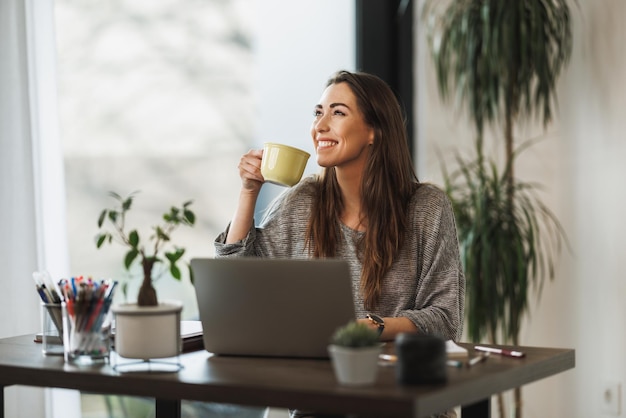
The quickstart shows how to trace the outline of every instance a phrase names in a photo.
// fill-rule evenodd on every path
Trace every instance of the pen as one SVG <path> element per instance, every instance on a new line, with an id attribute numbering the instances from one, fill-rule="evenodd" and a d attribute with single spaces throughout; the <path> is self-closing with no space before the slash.
<path id="1" fill-rule="evenodd" d="M 396 355 L 384 354 L 379 354 L 379 359 L 393 364 L 393 363 L 397 362 L 397 357 Z M 459 368 L 463 366 L 464 362 L 457 360 L 447 360 L 447 366 Z"/>
<path id="2" fill-rule="evenodd" d="M 462 361 L 454 360 L 447 360 L 447 365 L 451 367 L 455 367 L 459 368 L 463 366 L 463 362 Z"/>
<path id="3" fill-rule="evenodd" d="M 48 272 L 44 271 L 45 272 L 39 273 L 42 283 L 46 288 L 50 295 L 50 303 L 61 303 L 60 292 L 59 294 L 58 288 Z"/>
<path id="4" fill-rule="evenodd" d="M 484 352 L 469 360 L 467 364 L 468 368 L 473 366 L 479 363 L 484 361 L 489 357 L 490 353 L 491 352 Z"/>
<path id="5" fill-rule="evenodd" d="M 496 354 L 499 354 L 504 356 L 517 358 L 521 358 L 525 356 L 525 353 L 518 351 L 504 349 L 494 348 L 482 346 L 475 346 L 474 349 L 480 351 L 488 352 Z"/>
<path id="6" fill-rule="evenodd" d="M 48 297 L 45 292 L 41 287 L 40 285 L 37 285 L 36 288 L 40 296 L 41 300 L 45 303 L 49 303 Z"/>
<path id="7" fill-rule="evenodd" d="M 387 362 L 394 363 L 397 361 L 397 356 L 392 354 L 380 354 L 379 357 L 379 359 Z"/>

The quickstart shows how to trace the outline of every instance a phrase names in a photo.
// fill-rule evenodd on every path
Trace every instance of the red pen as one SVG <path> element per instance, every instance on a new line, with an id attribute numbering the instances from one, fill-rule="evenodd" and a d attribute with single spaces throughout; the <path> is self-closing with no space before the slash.
<path id="1" fill-rule="evenodd" d="M 480 351 L 488 352 L 501 355 L 510 357 L 521 358 L 525 356 L 525 353 L 518 351 L 504 349 L 494 348 L 482 346 L 475 346 L 474 349 Z"/>

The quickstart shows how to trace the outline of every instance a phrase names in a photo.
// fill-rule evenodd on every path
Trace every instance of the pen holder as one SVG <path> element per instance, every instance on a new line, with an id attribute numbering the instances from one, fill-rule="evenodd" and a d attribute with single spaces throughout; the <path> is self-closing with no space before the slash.
<path id="1" fill-rule="evenodd" d="M 111 346 L 111 315 L 107 306 L 83 307 L 78 304 L 69 304 L 63 301 L 62 305 L 63 323 L 63 340 L 65 361 L 76 365 L 85 366 L 100 365 L 108 362 Z"/>
<path id="2" fill-rule="evenodd" d="M 46 355 L 64 355 L 63 334 L 62 306 L 61 303 L 42 303 L 41 313 L 42 335 L 42 353 Z"/>
<path id="3" fill-rule="evenodd" d="M 447 359 L 446 344 L 443 339 L 433 336 L 407 333 L 401 333 L 395 338 L 396 355 L 397 353 L 396 375 L 398 383 L 402 385 L 429 384 L 445 383 L 447 380 L 447 372 L 446 365 Z"/>

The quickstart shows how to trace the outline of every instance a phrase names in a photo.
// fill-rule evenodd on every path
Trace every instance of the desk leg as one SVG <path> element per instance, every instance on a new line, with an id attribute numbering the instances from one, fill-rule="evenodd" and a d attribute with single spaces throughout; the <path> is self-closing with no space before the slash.
<path id="1" fill-rule="evenodd" d="M 461 418 L 487 418 L 491 417 L 490 408 L 490 400 L 488 397 L 487 399 L 479 401 L 473 404 L 467 405 L 462 407 L 461 412 Z"/>
<path id="2" fill-rule="evenodd" d="M 156 399 L 156 418 L 181 418 L 181 400 L 172 400 Z M 0 418 L 4 418 L 1 415 Z"/>
<path id="3" fill-rule="evenodd" d="M 5 407 L 4 400 L 4 389 L 7 387 L 5 386 L 0 386 L 0 418 L 4 418 L 4 411 Z"/>

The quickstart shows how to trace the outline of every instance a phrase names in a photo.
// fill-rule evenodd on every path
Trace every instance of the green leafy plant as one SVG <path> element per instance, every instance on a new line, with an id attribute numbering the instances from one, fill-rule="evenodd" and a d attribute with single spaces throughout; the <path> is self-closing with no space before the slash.
<path id="1" fill-rule="evenodd" d="M 136 192 L 132 193 L 124 198 L 114 192 L 109 192 L 110 196 L 118 202 L 116 207 L 103 209 L 98 218 L 98 226 L 100 230 L 96 236 L 96 245 L 99 250 L 105 243 L 117 242 L 129 248 L 124 257 L 124 266 L 128 271 L 137 258 L 142 266 L 143 280 L 138 293 L 137 304 L 141 306 L 158 306 L 158 299 L 152 281 L 153 268 L 158 263 L 168 262 L 171 275 L 177 280 L 181 280 L 181 271 L 178 266 L 185 252 L 184 248 L 176 246 L 171 243 L 171 234 L 181 225 L 191 226 L 195 225 L 195 213 L 188 208 L 192 202 L 188 200 L 179 207 L 171 207 L 169 211 L 163 214 L 162 223 L 152 227 L 152 232 L 147 241 L 141 240 L 138 230 L 126 228 L 126 215 L 131 208 Z M 113 229 L 109 230 L 103 229 L 106 223 Z M 191 269 L 189 270 L 192 281 Z"/>
<path id="2" fill-rule="evenodd" d="M 428 41 L 434 62 L 440 95 L 447 101 L 454 99 L 456 104 L 466 106 L 476 131 L 475 144 L 476 158 L 464 159 L 457 156 L 458 169 L 450 175 L 444 173 L 447 190 L 455 210 L 467 283 L 467 319 L 469 336 L 475 343 L 486 337 L 495 344 L 501 338 L 506 342 L 519 343 L 520 324 L 528 309 L 528 293 L 535 286 L 539 299 L 545 277 L 554 278 L 554 259 L 558 255 L 564 232 L 553 215 L 537 196 L 538 185 L 521 181 L 515 178 L 515 162 L 520 151 L 532 143 L 528 142 L 516 147 L 514 140 L 514 127 L 521 119 L 537 116 L 547 127 L 552 117 L 552 107 L 556 100 L 556 83 L 571 54 L 572 44 L 570 13 L 566 0 L 460 0 L 446 2 L 427 0 L 422 14 L 428 29 Z M 483 139 L 484 128 L 488 123 L 501 127 L 504 144 L 504 162 L 485 158 Z M 515 392 L 515 416 L 521 417 L 521 393 L 518 388 Z M 502 402 L 500 402 L 500 416 L 504 416 Z"/>
<path id="3" fill-rule="evenodd" d="M 507 173 L 508 167 L 501 171 L 494 160 L 487 161 L 480 153 L 476 159 L 470 160 L 457 156 L 457 170 L 450 174 L 444 169 L 445 190 L 451 198 L 458 229 L 462 260 L 469 285 L 467 309 L 467 331 L 471 340 L 477 342 L 486 337 L 495 344 L 501 337 L 506 341 L 518 345 L 522 318 L 528 307 L 528 289 L 532 283 L 540 294 L 546 277 L 553 278 L 555 273 L 554 258 L 559 253 L 566 238 L 565 232 L 555 215 L 541 200 L 538 194 L 541 185 L 520 181 L 513 182 L 515 198 L 511 203 L 506 192 L 508 187 Z M 528 141 L 520 147 L 514 157 L 531 145 Z"/>
<path id="4" fill-rule="evenodd" d="M 331 339 L 331 344 L 339 346 L 355 348 L 376 346 L 379 342 L 379 336 L 377 331 L 372 329 L 366 324 L 354 321 L 352 321 L 336 330 Z"/>
<path id="5" fill-rule="evenodd" d="M 511 161 L 513 153 L 513 126 L 521 115 L 535 115 L 541 118 L 545 126 L 551 121 L 553 100 L 555 100 L 556 82 L 564 66 L 568 63 L 572 48 L 570 13 L 566 0 L 514 0 L 510 1 L 492 0 L 461 0 L 450 2 L 447 8 L 441 10 L 441 5 L 448 2 L 428 0 L 424 7 L 424 15 L 428 24 L 428 42 L 434 59 L 439 91 L 444 99 L 456 98 L 459 104 L 466 104 L 478 133 L 478 140 L 482 139 L 484 124 L 503 121 L 506 161 Z M 513 171 L 508 178 L 513 179 Z"/>

